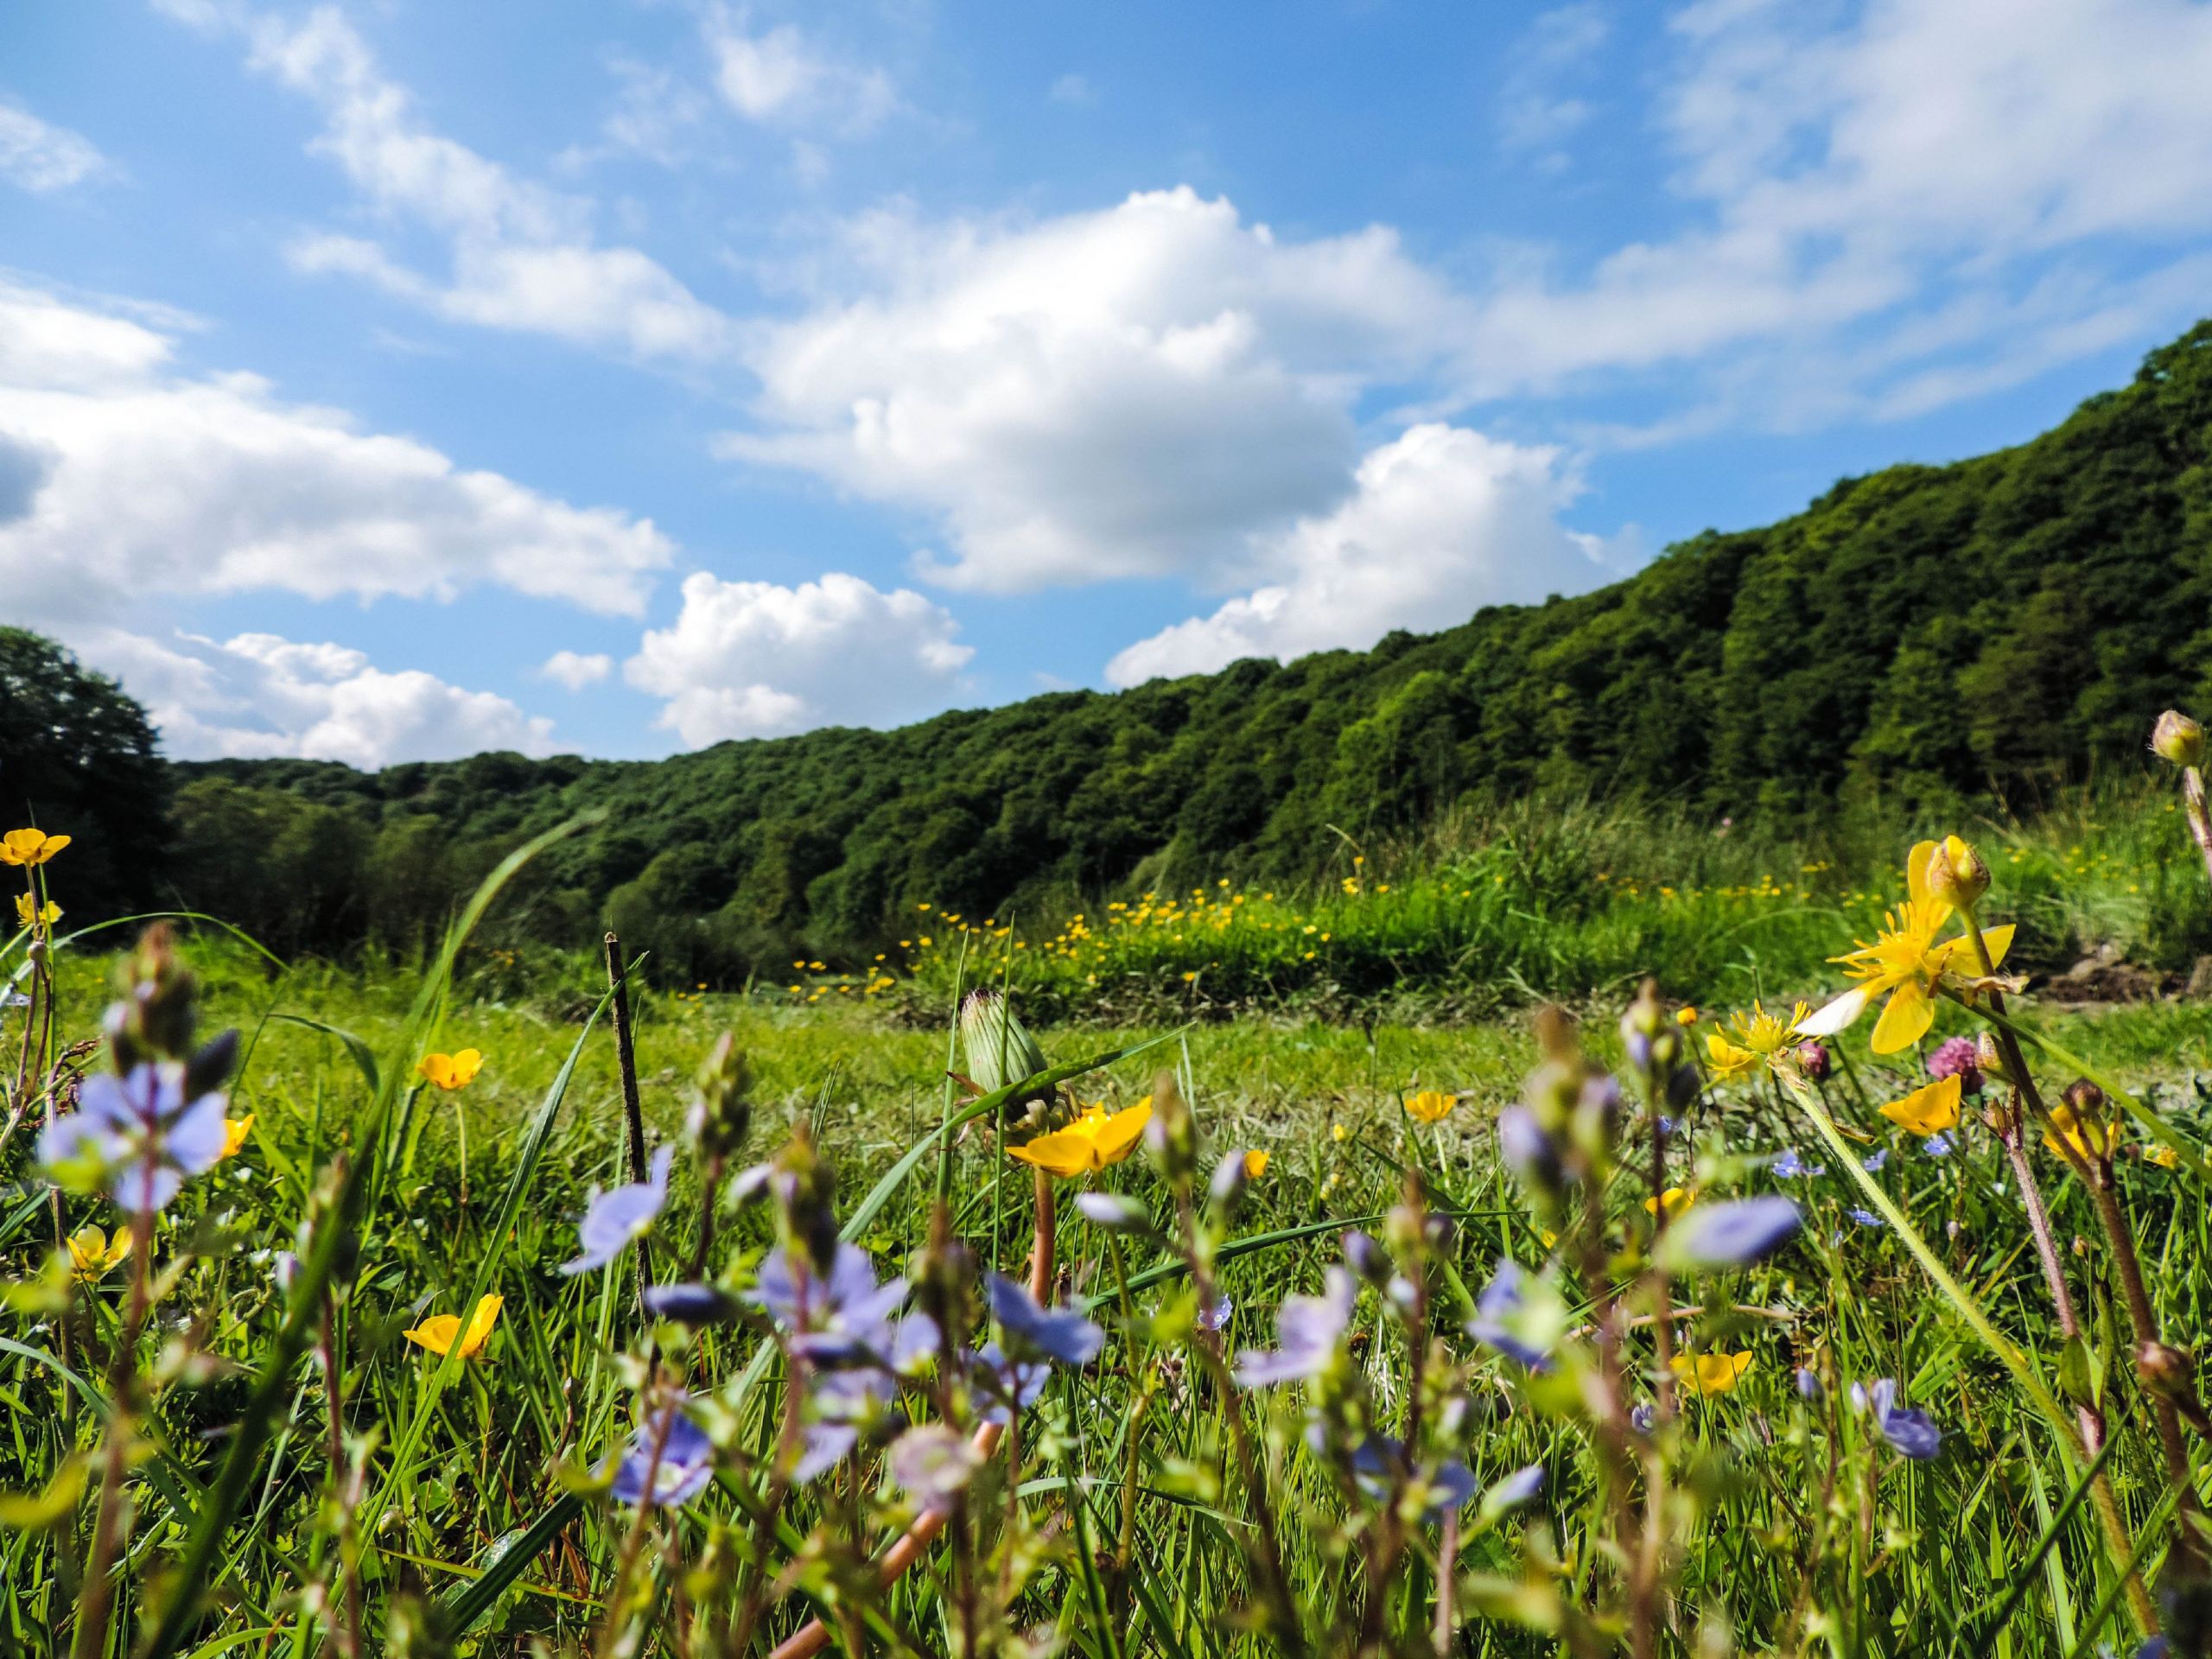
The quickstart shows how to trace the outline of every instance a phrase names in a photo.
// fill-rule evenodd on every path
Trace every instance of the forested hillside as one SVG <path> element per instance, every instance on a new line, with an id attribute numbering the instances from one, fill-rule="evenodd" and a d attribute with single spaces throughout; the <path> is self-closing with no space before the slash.
<path id="1" fill-rule="evenodd" d="M 2021 447 L 1946 467 L 1902 466 L 1839 484 L 1801 514 L 1765 529 L 1696 536 L 1611 588 L 1537 607 L 1489 608 L 1452 631 L 1279 664 L 1261 660 L 1117 694 L 1066 692 L 883 732 L 843 729 L 721 746 L 653 764 L 493 755 L 364 774 L 334 764 L 238 761 L 177 767 L 168 888 L 185 902 L 236 917 L 282 948 L 337 948 L 373 935 L 403 946 L 443 916 L 453 894 L 521 837 L 588 806 L 608 809 L 607 826 L 544 861 L 530 926 L 573 941 L 607 918 L 632 933 L 684 929 L 694 970 L 734 975 L 793 954 L 866 948 L 923 899 L 970 912 L 1194 874 L 1308 875 L 1354 838 L 1402 830 L 1455 799 L 1546 791 L 1666 798 L 1743 821 L 1878 796 L 1903 808 L 1993 794 L 2017 804 L 2101 766 L 2136 764 L 2150 717 L 2166 704 L 2212 702 L 2208 564 L 2212 563 L 2212 322 L 2152 354 L 2129 387 L 2094 397 L 2059 428 Z"/>

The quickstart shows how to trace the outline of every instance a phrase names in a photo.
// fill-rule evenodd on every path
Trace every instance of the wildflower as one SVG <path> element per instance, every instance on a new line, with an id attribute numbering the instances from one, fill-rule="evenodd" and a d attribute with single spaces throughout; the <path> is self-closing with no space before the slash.
<path id="1" fill-rule="evenodd" d="M 602 1193 L 594 1186 L 580 1226 L 581 1255 L 560 1267 L 562 1274 L 573 1275 L 607 1265 L 631 1243 L 646 1234 L 665 1204 L 673 1147 L 664 1145 L 654 1154 L 648 1181 L 625 1185 Z"/>
<path id="2" fill-rule="evenodd" d="M 2156 722 L 2151 741 L 2151 750 L 2171 764 L 2183 766 L 2202 766 L 2204 756 L 2204 733 L 2199 722 L 2171 709 L 2164 712 Z"/>
<path id="3" fill-rule="evenodd" d="M 480 1052 L 474 1048 L 466 1048 L 451 1054 L 435 1052 L 424 1056 L 417 1068 L 421 1075 L 441 1090 L 454 1091 L 465 1087 L 479 1074 L 483 1060 Z"/>
<path id="4" fill-rule="evenodd" d="M 1702 1206 L 1678 1226 L 1669 1229 L 1660 1253 L 1665 1266 L 1675 1271 L 1708 1270 L 1745 1266 L 1772 1252 L 1796 1231 L 1802 1221 L 1797 1206 L 1788 1198 L 1769 1196 Z"/>
<path id="5" fill-rule="evenodd" d="M 1200 1307 L 1196 1315 L 1196 1322 L 1199 1329 L 1211 1332 L 1217 1332 L 1226 1327 L 1234 1312 L 1234 1305 L 1230 1297 L 1224 1293 L 1211 1307 Z"/>
<path id="6" fill-rule="evenodd" d="M 1408 1114 L 1423 1124 L 1433 1124 L 1450 1113 L 1459 1102 L 1456 1095 L 1435 1090 L 1421 1090 L 1405 1098 L 1404 1106 Z"/>
<path id="7" fill-rule="evenodd" d="M 1825 1173 L 1825 1166 L 1808 1166 L 1803 1163 L 1794 1148 L 1785 1148 L 1774 1160 L 1771 1166 L 1773 1173 L 1778 1177 L 1788 1179 L 1809 1178 Z"/>
<path id="8" fill-rule="evenodd" d="M 16 894 L 15 906 L 20 926 L 27 930 L 42 925 L 49 927 L 60 918 L 63 912 L 58 904 L 49 900 L 42 906 L 39 906 L 30 893 Z"/>
<path id="9" fill-rule="evenodd" d="M 1963 912 L 1970 912 L 1989 887 L 1991 876 L 1986 861 L 1977 849 L 1956 835 L 1948 835 L 1934 844 L 1923 866 L 1923 880 L 1930 895 Z"/>
<path id="10" fill-rule="evenodd" d="M 642 1293 L 644 1308 L 652 1317 L 692 1327 L 727 1323 L 737 1311 L 733 1299 L 716 1287 L 707 1283 L 683 1282 L 649 1287 Z"/>
<path id="11" fill-rule="evenodd" d="M 987 1342 L 973 1357 L 976 1363 L 971 1379 L 990 1401 L 980 1414 L 984 1422 L 1008 1425 L 1014 1414 L 1033 1406 L 1040 1398 L 1050 1376 L 1050 1364 L 1042 1359 L 1020 1363 L 1010 1358 L 996 1342 Z"/>
<path id="12" fill-rule="evenodd" d="M 482 1351 L 493 1332 L 504 1303 L 503 1296 L 487 1294 L 478 1300 L 464 1335 L 461 1335 L 461 1352 L 462 1359 L 474 1359 Z M 461 1327 L 457 1315 L 442 1314 L 424 1319 L 421 1325 L 402 1332 L 405 1338 L 443 1357 L 448 1354 Z"/>
<path id="13" fill-rule="evenodd" d="M 1355 1294 L 1352 1278 L 1343 1268 L 1332 1266 L 1326 1270 L 1325 1290 L 1320 1296 L 1294 1294 L 1286 1298 L 1277 1314 L 1279 1349 L 1272 1351 L 1243 1351 L 1234 1376 L 1239 1386 L 1249 1389 L 1313 1377 L 1327 1368 L 1336 1357 L 1338 1343 L 1351 1319 Z"/>
<path id="14" fill-rule="evenodd" d="M 1271 1154 L 1264 1149 L 1249 1149 L 1243 1154 L 1243 1169 L 1247 1179 L 1255 1179 L 1264 1175 L 1270 1161 Z"/>
<path id="15" fill-rule="evenodd" d="M 1801 1042 L 1796 1048 L 1795 1058 L 1798 1068 L 1806 1078 L 1815 1083 L 1822 1081 L 1831 1073 L 1833 1062 L 1829 1049 L 1819 1040 L 1808 1039 Z"/>
<path id="16" fill-rule="evenodd" d="M 908 1287 L 902 1279 L 879 1287 L 866 1252 L 854 1244 L 840 1243 L 827 1276 L 817 1274 L 803 1255 L 786 1249 L 772 1252 L 762 1262 L 750 1298 L 791 1336 L 792 1351 L 825 1366 L 857 1363 L 889 1355 L 895 1343 L 889 1316 L 905 1299 Z"/>
<path id="17" fill-rule="evenodd" d="M 1961 957 L 1979 969 L 1969 934 L 1938 943 L 1936 937 L 1953 913 L 1954 904 L 1929 890 L 1926 875 L 1937 843 L 1917 843 L 1907 861 L 1909 900 L 1888 912 L 1875 940 L 1834 959 L 1859 983 L 1800 1025 L 1805 1035 L 1833 1037 L 1854 1022 L 1875 997 L 1888 996 L 1870 1045 L 1876 1053 L 1891 1054 L 1909 1047 L 1924 1036 L 1934 1022 L 1934 992 Z M 2002 963 L 2012 940 L 2014 927 L 2008 924 L 1980 931 L 1992 966 Z"/>
<path id="18" fill-rule="evenodd" d="M 1679 1187 L 1669 1187 L 1656 1198 L 1645 1198 L 1643 1205 L 1648 1214 L 1657 1216 L 1662 1208 L 1669 1222 L 1679 1219 L 1696 1203 L 1696 1190 Z"/>
<path id="19" fill-rule="evenodd" d="M 1958 1121 L 1963 1083 L 1961 1074 L 1953 1072 L 1915 1090 L 1900 1100 L 1883 1104 L 1878 1109 L 1885 1116 L 1910 1132 L 1926 1138 L 1955 1127 Z"/>
<path id="20" fill-rule="evenodd" d="M 227 1159 L 235 1155 L 243 1149 L 249 1139 L 257 1115 L 250 1113 L 241 1118 L 224 1120 L 224 1141 L 219 1155 L 220 1159 Z"/>
<path id="21" fill-rule="evenodd" d="M 1794 1373 L 1794 1382 L 1800 1397 L 1808 1402 L 1816 1402 L 1822 1398 L 1823 1389 L 1818 1376 L 1808 1367 L 1799 1366 Z"/>
<path id="22" fill-rule="evenodd" d="M 2143 1148 L 2141 1154 L 2144 1161 L 2163 1168 L 2171 1169 L 2178 1166 L 2178 1154 L 2172 1147 L 2162 1143 Z"/>
<path id="23" fill-rule="evenodd" d="M 1686 1006 L 1677 1011 L 1675 1017 L 1678 1024 L 1686 1027 L 1694 1026 L 1698 1023 L 1700 1017 L 1699 1010 L 1694 1006 Z"/>
<path id="24" fill-rule="evenodd" d="M 1895 1403 L 1896 1384 L 1892 1379 L 1882 1378 L 1869 1389 L 1854 1382 L 1851 1392 L 1854 1409 L 1872 1412 L 1878 1430 L 1891 1446 L 1905 1457 L 1920 1462 L 1933 1459 L 1939 1452 L 1942 1435 L 1923 1411 L 1899 1407 Z"/>
<path id="25" fill-rule="evenodd" d="M 212 1090 L 188 1103 L 183 1064 L 146 1062 L 120 1077 L 104 1072 L 87 1077 L 81 1087 L 79 1111 L 51 1121 L 41 1139 L 41 1160 L 50 1167 L 92 1163 L 105 1173 L 112 1200 L 125 1210 L 160 1211 L 176 1195 L 186 1178 L 202 1173 L 220 1159 L 227 1136 L 224 1095 Z"/>
<path id="26" fill-rule="evenodd" d="M 67 835 L 50 836 L 36 829 L 22 829 L 8 832 L 0 837 L 0 863 L 20 868 L 42 865 L 71 843 L 73 838 Z"/>
<path id="27" fill-rule="evenodd" d="M 1530 1279 L 1514 1260 L 1501 1256 L 1493 1278 L 1478 1300 L 1476 1311 L 1465 1327 L 1470 1337 L 1510 1357 L 1531 1371 L 1541 1373 L 1550 1369 L 1552 1349 L 1565 1328 L 1564 1309 L 1548 1281 Z"/>
<path id="28" fill-rule="evenodd" d="M 983 1455 L 951 1430 L 938 1423 L 918 1425 L 903 1433 L 891 1448 L 887 1462 L 893 1482 L 927 1509 L 947 1510 L 982 1465 Z"/>
<path id="29" fill-rule="evenodd" d="M 1011 1345 L 1020 1351 L 1040 1355 L 1078 1369 L 1096 1358 L 1104 1344 L 1104 1332 L 1099 1326 L 1072 1309 L 1041 1306 L 1023 1285 L 995 1272 L 988 1276 L 987 1287 L 991 1313 Z"/>
<path id="30" fill-rule="evenodd" d="M 118 1229 L 111 1240 L 99 1225 L 87 1225 L 65 1241 L 74 1275 L 80 1282 L 95 1282 L 127 1257 L 133 1245 L 133 1230 L 127 1226 Z"/>
<path id="31" fill-rule="evenodd" d="M 2118 1124 L 2107 1121 L 2102 1110 L 2106 1100 L 2101 1090 L 2085 1082 L 2078 1082 L 2067 1090 L 2061 1103 L 2052 1109 L 2044 1138 L 2046 1147 L 2055 1155 L 2065 1157 L 2062 1140 L 2082 1162 L 2093 1164 L 2108 1161 L 2118 1147 L 2120 1135 Z"/>
<path id="32" fill-rule="evenodd" d="M 1885 1228 L 1886 1224 L 1879 1215 L 1863 1208 L 1853 1207 L 1847 1212 L 1853 1220 L 1863 1228 L 1878 1230 Z"/>
<path id="33" fill-rule="evenodd" d="M 1023 1145 L 1008 1147 L 1008 1154 L 1064 1179 L 1099 1172 L 1130 1155 L 1153 1115 L 1149 1096 L 1129 1109 L 1109 1115 L 1103 1106 L 1090 1106 L 1065 1128 L 1039 1135 Z"/>
<path id="34" fill-rule="evenodd" d="M 1937 1080 L 1955 1077 L 1964 1096 L 1977 1096 L 1982 1091 L 1983 1081 L 1979 1047 L 1974 1039 L 1961 1036 L 1948 1039 L 1937 1046 L 1927 1063 L 1929 1075 Z"/>
<path id="35" fill-rule="evenodd" d="M 1348 1127 L 1341 1122 L 1332 1123 L 1331 1129 L 1332 1140 L 1338 1143 L 1342 1143 L 1349 1138 L 1350 1131 Z"/>
<path id="36" fill-rule="evenodd" d="M 1458 1460 L 1446 1460 L 1427 1470 L 1413 1469 L 1404 1441 L 1387 1434 L 1369 1434 L 1352 1448 L 1349 1460 L 1355 1484 L 1370 1500 L 1379 1503 L 1388 1498 L 1402 1477 L 1415 1488 L 1421 1510 L 1427 1519 L 1438 1519 L 1464 1507 L 1476 1494 L 1473 1473 Z M 1326 1428 L 1318 1421 L 1308 1425 L 1308 1439 L 1317 1453 L 1326 1450 Z"/>
<path id="37" fill-rule="evenodd" d="M 706 1432 L 672 1405 L 664 1408 L 634 1433 L 614 1473 L 610 1491 L 616 1501 L 638 1507 L 682 1506 L 696 1497 L 711 1478 L 714 1449 Z"/>
<path id="38" fill-rule="evenodd" d="M 1629 1418 L 1631 1427 L 1640 1433 L 1649 1434 L 1656 1425 L 1656 1408 L 1649 1402 L 1641 1402 L 1630 1408 Z"/>
<path id="39" fill-rule="evenodd" d="M 1485 1518 L 1494 1517 L 1535 1501 L 1542 1493 L 1545 1484 L 1544 1471 L 1541 1465 L 1532 1464 L 1512 1472 L 1493 1484 L 1483 1495 L 1481 1512 Z"/>
<path id="40" fill-rule="evenodd" d="M 1879 1173 L 1885 1167 L 1889 1156 L 1889 1151 L 1885 1147 L 1876 1150 L 1861 1160 L 1861 1167 L 1871 1173 Z"/>
<path id="41" fill-rule="evenodd" d="M 1938 1133 L 1927 1138 L 1923 1146 L 1923 1149 L 1928 1155 L 1935 1157 L 1948 1157 L 1955 1149 L 1955 1143 L 1947 1134 Z"/>
<path id="42" fill-rule="evenodd" d="M 1701 1395 L 1720 1395 L 1732 1392 L 1752 1364 L 1753 1356 L 1749 1351 L 1733 1354 L 1718 1353 L 1674 1356 L 1669 1367 L 1683 1386 Z"/>
<path id="43" fill-rule="evenodd" d="M 1150 1216 L 1143 1205 L 1135 1198 L 1125 1194 L 1085 1191 L 1076 1195 L 1076 1208 L 1089 1222 L 1111 1231 L 1144 1233 L 1151 1231 Z"/>
<path id="44" fill-rule="evenodd" d="M 1809 1004 L 1796 1002 L 1787 1018 L 1769 1012 L 1756 1000 L 1749 1015 L 1739 1012 L 1731 1017 L 1727 1035 L 1719 1029 L 1707 1033 L 1707 1039 L 1709 1058 L 1717 1081 L 1730 1081 L 1763 1065 L 1770 1071 L 1794 1065 L 1800 1024 L 1809 1014 Z"/>

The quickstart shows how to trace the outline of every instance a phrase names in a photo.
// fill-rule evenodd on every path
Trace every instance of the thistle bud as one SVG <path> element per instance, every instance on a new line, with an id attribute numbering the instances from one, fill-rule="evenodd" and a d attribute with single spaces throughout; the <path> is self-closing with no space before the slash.
<path id="1" fill-rule="evenodd" d="M 2150 747 L 2161 759 L 2178 766 L 2194 767 L 2202 766 L 2204 753 L 2204 734 L 2199 722 L 2171 709 L 2161 715 L 2155 724 Z"/>
<path id="2" fill-rule="evenodd" d="M 1928 893 L 1962 912 L 1971 910 L 1990 887 L 1990 869 L 1976 848 L 1959 836 L 1948 836 L 1937 842 L 1926 866 L 1925 880 Z"/>
<path id="3" fill-rule="evenodd" d="M 968 1076 L 987 1094 L 994 1093 L 1046 1070 L 1046 1060 L 1039 1045 L 1014 1014 L 1007 999 L 996 989 L 982 989 L 972 993 L 963 1001 L 959 1015 L 960 1035 Z"/>
<path id="4" fill-rule="evenodd" d="M 725 1159 L 741 1144 L 749 1127 L 752 1076 L 745 1054 L 737 1048 L 733 1033 L 723 1032 L 695 1074 L 693 1102 L 687 1119 L 687 1130 L 703 1158 Z"/>

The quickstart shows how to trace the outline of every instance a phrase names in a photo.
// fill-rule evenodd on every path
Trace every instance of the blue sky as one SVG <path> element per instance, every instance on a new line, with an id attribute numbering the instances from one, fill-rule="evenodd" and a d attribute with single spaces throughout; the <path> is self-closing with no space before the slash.
<path id="1" fill-rule="evenodd" d="M 942 709 L 1348 645 L 1612 579 L 1681 536 L 1789 513 L 1847 474 L 1972 454 L 2032 435 L 2212 306 L 2212 8 L 2187 0 L 1465 6 L 1363 0 L 1275 6 L 623 3 L 86 0 L 0 17 L 0 564 L 13 620 L 52 631 L 149 701 L 173 754 L 310 754 L 369 765 L 502 747 L 632 757 L 829 723 L 893 724 Z"/>

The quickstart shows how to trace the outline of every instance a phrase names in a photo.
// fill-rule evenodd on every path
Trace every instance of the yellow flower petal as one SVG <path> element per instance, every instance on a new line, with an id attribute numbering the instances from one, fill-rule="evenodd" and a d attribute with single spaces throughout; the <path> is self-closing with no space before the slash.
<path id="1" fill-rule="evenodd" d="M 1930 898 L 1927 885 L 1926 873 L 1938 844 L 1934 839 L 1916 842 L 1909 853 L 1905 866 L 1910 898 L 1916 902 L 1925 901 Z"/>
<path id="2" fill-rule="evenodd" d="M 1120 1161 L 1132 1151 L 1153 1115 L 1148 1099 L 1102 1121 L 1095 1132 L 1095 1167 L 1102 1167 Z"/>
<path id="3" fill-rule="evenodd" d="M 1900 1100 L 1880 1106 L 1880 1113 L 1913 1134 L 1925 1137 L 1948 1130 L 1958 1122 L 1962 1086 L 1961 1077 L 1955 1074 L 1923 1086 Z"/>
<path id="4" fill-rule="evenodd" d="M 1670 1360 L 1670 1368 L 1681 1384 L 1701 1395 L 1731 1393 L 1752 1363 L 1753 1357 L 1749 1351 L 1734 1354 L 1712 1353 L 1694 1356 L 1677 1355 Z"/>
<path id="5" fill-rule="evenodd" d="M 251 1135 L 257 1115 L 250 1113 L 242 1118 L 225 1120 L 225 1142 L 220 1156 L 227 1159 L 243 1149 Z"/>
<path id="6" fill-rule="evenodd" d="M 1909 979 L 1900 982 L 1892 991 L 1872 1038 L 1870 1047 L 1878 1054 L 1895 1053 L 1910 1046 L 1926 1034 L 1935 1020 L 1934 1002 L 1916 980 Z"/>
<path id="7" fill-rule="evenodd" d="M 1407 1097 L 1404 1102 L 1407 1111 L 1419 1122 L 1427 1124 L 1435 1123 L 1451 1112 L 1457 1104 L 1457 1096 L 1435 1090 L 1422 1090 Z"/>
<path id="8" fill-rule="evenodd" d="M 1647 1212 L 1656 1216 L 1663 1204 L 1669 1220 L 1677 1219 L 1696 1202 L 1695 1190 L 1673 1187 L 1665 1190 L 1658 1198 L 1645 1198 L 1643 1205 Z"/>
<path id="9" fill-rule="evenodd" d="M 474 1358 L 482 1351 L 495 1326 L 505 1301 L 501 1295 L 491 1294 L 480 1298 L 461 1341 L 461 1357 L 466 1359 Z M 451 1314 L 440 1314 L 425 1319 L 421 1325 L 402 1333 L 408 1339 L 442 1357 L 449 1353 L 461 1325 L 458 1317 Z"/>
<path id="10" fill-rule="evenodd" d="M 1090 1171 L 1093 1137 L 1072 1128 L 1040 1135 L 1024 1144 L 1007 1147 L 1008 1156 L 1046 1170 L 1050 1174 L 1068 1179 Z"/>
<path id="11" fill-rule="evenodd" d="M 422 1324 L 404 1332 L 404 1338 L 442 1357 L 448 1353 L 461 1324 L 456 1315 L 439 1314 L 424 1319 Z"/>
<path id="12" fill-rule="evenodd" d="M 1249 1149 L 1244 1154 L 1243 1166 L 1247 1179 L 1255 1179 L 1264 1175 L 1270 1160 L 1270 1153 L 1262 1149 Z"/>

